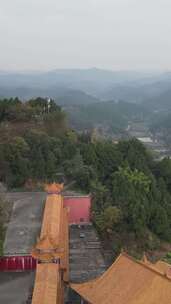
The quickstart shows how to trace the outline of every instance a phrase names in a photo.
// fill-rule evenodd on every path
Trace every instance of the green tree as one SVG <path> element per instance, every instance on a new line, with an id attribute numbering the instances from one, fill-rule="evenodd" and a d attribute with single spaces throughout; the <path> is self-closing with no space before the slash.
<path id="1" fill-rule="evenodd" d="M 118 171 L 113 174 L 112 180 L 112 184 L 113 188 L 112 190 L 114 202 L 117 204 L 122 211 L 124 220 L 127 224 L 129 229 L 136 232 L 135 233 L 139 236 L 143 234 L 148 224 L 149 216 L 149 205 L 150 203 L 148 199 L 148 195 L 150 191 L 150 186 L 151 182 L 149 178 L 142 172 L 141 172 L 136 169 L 132 170 L 128 167 L 124 168 L 120 167 Z"/>
<path id="2" fill-rule="evenodd" d="M 151 175 L 150 168 L 152 166 L 153 162 L 152 157 L 149 153 L 146 148 L 140 141 L 135 138 L 132 139 L 127 141 L 123 141 L 119 142 L 118 147 L 118 148 L 122 155 L 122 160 L 127 162 L 129 165 L 131 169 L 138 169 L 138 170 L 143 172 L 148 175 Z"/>
<path id="3" fill-rule="evenodd" d="M 121 211 L 118 207 L 114 206 L 110 206 L 106 208 L 105 207 L 104 211 L 99 214 L 96 214 L 95 216 L 95 220 L 96 226 L 99 232 L 102 233 L 108 233 L 112 232 L 121 221 L 122 215 L 121 216 Z"/>
<path id="4" fill-rule="evenodd" d="M 10 143 L 6 144 L 4 148 L 5 154 L 5 160 L 8 162 L 9 166 L 9 174 L 7 178 L 7 182 L 9 185 L 14 187 L 23 185 L 27 179 L 30 175 L 30 170 L 28 157 L 29 153 L 29 147 L 26 142 L 22 137 L 15 137 Z"/>
<path id="5" fill-rule="evenodd" d="M 165 209 L 160 205 L 157 205 L 154 213 L 153 222 L 153 230 L 156 234 L 162 238 L 167 239 L 169 242 L 171 239 L 171 230 L 169 224 L 167 213 Z"/>
<path id="6" fill-rule="evenodd" d="M 97 169 L 99 176 L 102 181 L 106 183 L 106 181 L 110 179 L 112 173 L 118 169 L 118 168 L 121 164 L 122 160 L 120 152 L 118 151 L 118 147 L 112 143 L 110 142 L 100 142 L 96 144 L 95 145 L 95 150 L 97 159 L 96 163 L 97 165 Z"/>
<path id="7" fill-rule="evenodd" d="M 155 170 L 156 176 L 159 178 L 163 178 L 164 181 L 166 185 L 168 190 L 171 192 L 171 159 L 167 158 L 166 158 L 161 161 L 162 162 L 157 163 Z"/>

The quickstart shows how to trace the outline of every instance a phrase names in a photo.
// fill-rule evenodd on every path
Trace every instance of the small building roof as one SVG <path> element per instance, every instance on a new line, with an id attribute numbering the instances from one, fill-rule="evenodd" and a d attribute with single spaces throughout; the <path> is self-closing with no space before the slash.
<path id="1" fill-rule="evenodd" d="M 81 284 L 71 284 L 71 288 L 79 294 L 87 301 L 91 304 L 137 304 L 166 304 L 171 303 L 171 279 L 164 272 L 160 270 L 154 265 L 140 261 L 135 260 L 123 252 L 118 258 L 106 272 L 98 278 L 89 282 Z"/>
<path id="2" fill-rule="evenodd" d="M 54 183 L 50 184 L 46 184 L 45 187 L 45 191 L 52 194 L 56 194 L 60 193 L 63 189 L 64 188 L 64 184 Z"/>

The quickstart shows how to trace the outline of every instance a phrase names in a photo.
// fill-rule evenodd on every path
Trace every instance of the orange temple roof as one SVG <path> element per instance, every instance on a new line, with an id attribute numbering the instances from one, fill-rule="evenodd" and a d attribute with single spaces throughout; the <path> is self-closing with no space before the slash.
<path id="1" fill-rule="evenodd" d="M 118 258 L 113 264 L 103 275 L 96 279 L 86 283 L 80 284 L 71 284 L 71 288 L 75 290 L 79 294 L 87 301 L 91 304 L 160 304 L 167 304 L 171 303 L 171 281 L 166 275 L 163 271 L 158 271 L 154 264 L 153 268 L 150 264 L 148 264 L 134 260 L 134 259 L 123 253 Z"/>
<path id="2" fill-rule="evenodd" d="M 57 287 L 59 283 L 60 278 L 59 269 L 59 265 L 57 264 L 53 264 L 47 263 L 49 264 L 38 264 L 37 266 L 35 282 L 34 291 L 32 300 L 32 304 L 57 304 L 55 303 L 61 304 L 58 300 L 58 299 L 61 295 L 60 296 L 60 291 Z"/>
<path id="3" fill-rule="evenodd" d="M 32 304 L 64 304 L 64 281 L 68 283 L 69 277 L 69 240 L 68 231 L 69 227 L 68 222 L 68 210 L 63 205 L 63 197 L 59 194 L 53 194 L 47 196 L 43 218 L 42 226 L 41 231 L 40 238 L 35 246 L 32 251 L 32 256 L 38 259 L 40 262 L 37 266 L 36 271 L 36 275 L 33 294 Z M 58 258 L 61 262 L 59 264 Z"/>
<path id="4" fill-rule="evenodd" d="M 40 239 L 42 239 L 47 236 L 57 245 L 55 246 L 58 246 L 60 241 L 60 234 L 61 224 L 60 222 L 62 217 L 63 207 L 63 199 L 61 195 L 60 195 L 52 194 L 54 195 L 49 195 L 46 200 L 45 208 L 44 213 L 42 226 L 41 231 Z"/>

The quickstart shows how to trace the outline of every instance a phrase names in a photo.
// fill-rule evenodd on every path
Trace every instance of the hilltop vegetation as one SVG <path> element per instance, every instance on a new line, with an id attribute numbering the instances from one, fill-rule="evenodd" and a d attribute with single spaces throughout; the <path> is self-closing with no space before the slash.
<path id="1" fill-rule="evenodd" d="M 44 179 L 48 176 L 52 176 L 56 166 L 56 162 L 58 159 L 58 141 L 57 137 L 65 132 L 67 128 L 66 125 L 65 115 L 59 106 L 58 106 L 52 101 L 48 104 L 46 99 L 37 98 L 24 103 L 23 104 L 18 98 L 7 100 L 5 99 L 0 101 L 0 164 L 1 168 L 0 173 L 0 179 L 10 187 L 16 187 L 21 186 L 29 179 Z M 53 145 L 53 152 L 51 148 Z"/>
<path id="2" fill-rule="evenodd" d="M 130 241 L 134 243 L 137 251 L 150 250 L 160 247 L 160 240 L 171 241 L 171 160 L 165 159 L 160 162 L 155 162 L 142 144 L 137 140 L 122 141 L 117 144 L 107 141 L 95 141 L 88 132 L 77 134 L 67 126 L 65 113 L 52 100 L 49 107 L 46 99 L 39 98 L 23 103 L 19 99 L 0 100 L 0 180 L 11 188 L 23 187 L 29 184 L 33 184 L 56 180 L 62 174 L 66 184 L 73 183 L 75 189 L 86 193 L 91 192 L 93 201 L 92 210 L 92 218 L 100 234 L 113 248 L 117 252 Z"/>

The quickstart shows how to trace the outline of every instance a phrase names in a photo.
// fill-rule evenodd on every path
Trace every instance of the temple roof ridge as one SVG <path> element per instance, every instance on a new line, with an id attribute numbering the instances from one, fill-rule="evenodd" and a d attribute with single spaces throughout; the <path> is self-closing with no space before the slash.
<path id="1" fill-rule="evenodd" d="M 39 239 L 36 245 L 36 249 L 57 249 L 59 246 L 59 244 L 56 244 L 54 240 L 49 234 L 49 233 L 43 236 L 43 237 Z"/>

